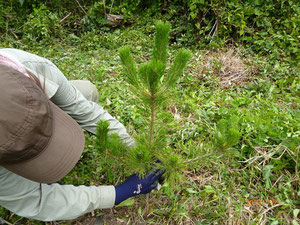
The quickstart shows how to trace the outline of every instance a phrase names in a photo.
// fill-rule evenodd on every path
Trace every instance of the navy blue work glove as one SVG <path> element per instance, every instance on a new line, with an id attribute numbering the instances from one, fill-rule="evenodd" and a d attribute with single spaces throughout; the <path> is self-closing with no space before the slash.
<path id="1" fill-rule="evenodd" d="M 160 169 L 155 170 L 149 173 L 142 179 L 140 178 L 138 174 L 134 174 L 127 178 L 125 182 L 119 185 L 115 186 L 116 195 L 115 204 L 116 205 L 117 205 L 121 202 L 131 197 L 141 194 L 145 194 L 149 193 L 156 187 L 158 183 L 158 179 L 162 176 L 165 171 Z"/>

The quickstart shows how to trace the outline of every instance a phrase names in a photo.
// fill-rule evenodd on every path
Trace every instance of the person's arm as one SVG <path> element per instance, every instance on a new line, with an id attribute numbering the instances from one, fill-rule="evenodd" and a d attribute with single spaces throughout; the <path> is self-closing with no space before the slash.
<path id="1" fill-rule="evenodd" d="M 118 133 L 122 141 L 128 146 L 134 146 L 134 141 L 128 134 L 125 128 L 118 120 L 114 118 L 98 104 L 87 100 L 84 97 L 66 78 L 63 74 L 53 63 L 46 59 L 30 53 L 15 49 L 3 49 L 1 50 L 11 55 L 15 58 L 27 69 L 39 78 L 42 85 L 44 84 L 44 76 L 46 79 L 46 92 L 53 102 L 64 111 L 77 121 L 82 128 L 92 133 L 96 134 L 96 125 L 99 120 L 106 120 L 110 122 L 110 127 L 109 125 L 110 132 Z"/>
<path id="2" fill-rule="evenodd" d="M 0 168 L 0 205 L 20 216 L 44 221 L 67 220 L 76 218 L 88 212 L 101 208 L 112 208 L 115 203 L 115 190 L 114 186 L 80 186 L 76 187 L 72 185 L 61 185 L 56 183 L 48 185 L 49 184 L 42 184 L 28 180 L 9 171 L 1 167 Z"/>

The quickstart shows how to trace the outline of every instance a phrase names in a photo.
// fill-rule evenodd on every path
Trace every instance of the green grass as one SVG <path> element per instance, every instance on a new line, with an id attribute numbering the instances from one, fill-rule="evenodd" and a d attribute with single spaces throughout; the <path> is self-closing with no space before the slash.
<path id="1" fill-rule="evenodd" d="M 106 210 L 96 210 L 95 215 L 102 214 L 107 224 L 293 224 L 300 224 L 296 214 L 299 203 L 299 123 L 299 71 L 289 65 L 274 61 L 268 61 L 241 50 L 249 62 L 249 67 L 254 67 L 256 72 L 250 73 L 251 78 L 242 85 L 234 84 L 225 89 L 219 84 L 222 77 L 222 64 L 217 57 L 211 59 L 207 56 L 217 54 L 207 50 L 191 49 L 194 56 L 184 74 L 180 79 L 174 92 L 174 103 L 167 108 L 171 123 L 168 132 L 168 140 L 174 151 L 181 154 L 187 160 L 210 153 L 218 140 L 217 132 L 220 131 L 222 136 L 226 141 L 232 137 L 227 124 L 223 129 L 222 124 L 236 123 L 236 129 L 240 136 L 230 149 L 190 163 L 184 174 L 185 180 L 174 188 L 165 182 L 160 191 L 155 191 L 149 195 L 136 197 L 125 206 Z M 101 105 L 127 127 L 129 133 L 134 135 L 142 131 L 142 109 L 138 108 L 122 74 L 122 69 L 118 55 L 118 48 L 124 45 L 130 45 L 136 59 L 140 62 L 146 61 L 151 49 L 153 26 L 148 25 L 144 27 L 136 25 L 127 29 L 104 33 L 91 32 L 79 37 L 69 35 L 62 39 L 45 44 L 6 40 L 0 47 L 17 47 L 50 59 L 61 69 L 68 79 L 87 79 L 96 84 L 99 91 Z M 86 133 L 86 146 L 82 158 L 70 174 L 63 179 L 62 183 L 78 185 L 99 185 L 116 184 L 123 181 L 128 175 L 124 169 L 117 166 L 104 164 L 102 160 L 103 156 L 93 148 L 95 137 Z M 0 207 L 0 216 L 11 223 L 24 224 L 42 224 L 44 223 L 18 217 Z M 255 200 L 263 202 L 270 200 L 278 200 L 281 204 L 275 207 L 271 204 L 248 206 L 248 200 Z M 173 45 L 169 51 L 175 51 L 179 46 Z M 211 60 L 213 66 L 202 65 Z M 45 224 L 66 224 L 66 222 Z"/>

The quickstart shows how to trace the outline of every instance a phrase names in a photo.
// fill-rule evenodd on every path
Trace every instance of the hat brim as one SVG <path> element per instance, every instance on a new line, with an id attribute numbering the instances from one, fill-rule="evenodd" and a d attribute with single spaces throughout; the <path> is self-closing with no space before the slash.
<path id="1" fill-rule="evenodd" d="M 84 134 L 81 128 L 74 119 L 73 119 L 66 113 L 49 100 L 50 107 L 52 111 L 53 118 L 52 135 L 47 145 L 43 151 L 32 159 L 28 160 L 24 162 L 7 165 L 2 165 L 7 169 L 30 180 L 42 183 L 51 183 L 56 182 L 68 174 L 79 160 L 84 148 L 85 139 Z"/>

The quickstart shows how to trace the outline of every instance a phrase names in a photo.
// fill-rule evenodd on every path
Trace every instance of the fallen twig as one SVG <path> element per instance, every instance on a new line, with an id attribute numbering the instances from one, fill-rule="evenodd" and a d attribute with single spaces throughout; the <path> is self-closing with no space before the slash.
<path id="1" fill-rule="evenodd" d="M 211 36 L 212 32 L 213 32 L 216 25 L 217 24 L 217 20 L 216 20 L 213 26 L 208 35 L 209 36 Z"/>
<path id="2" fill-rule="evenodd" d="M 274 187 L 283 176 L 283 173 L 276 181 L 273 185 L 272 187 Z"/>
<path id="3" fill-rule="evenodd" d="M 69 17 L 72 13 L 70 12 L 69 14 L 64 17 L 64 18 L 59 21 L 59 23 L 63 22 L 65 19 Z"/>
<path id="4" fill-rule="evenodd" d="M 283 204 L 279 204 L 275 205 L 265 210 L 261 215 L 261 217 L 258 224 L 261 224 L 261 220 L 262 220 L 264 214 L 265 214 L 274 208 L 282 205 Z"/>
<path id="5" fill-rule="evenodd" d="M 85 14 L 87 15 L 87 12 L 85 10 L 78 1 L 79 0 L 76 0 L 76 1 L 78 5 Z"/>
<path id="6" fill-rule="evenodd" d="M 211 38 L 210 43 L 212 42 L 213 38 L 216 33 L 218 29 L 218 23 L 219 25 L 218 20 L 216 20 L 216 23 L 214 24 L 216 24 L 213 34 Z"/>
<path id="7" fill-rule="evenodd" d="M 75 0 L 80 8 L 90 20 L 91 20 L 93 24 L 97 27 L 96 23 L 95 22 L 88 14 L 84 8 L 83 8 L 78 0 Z"/>

